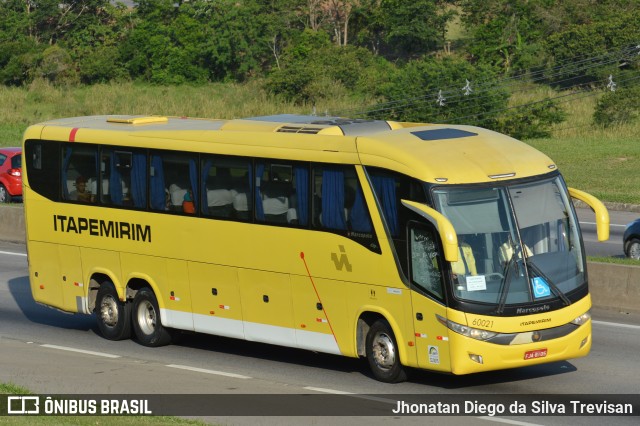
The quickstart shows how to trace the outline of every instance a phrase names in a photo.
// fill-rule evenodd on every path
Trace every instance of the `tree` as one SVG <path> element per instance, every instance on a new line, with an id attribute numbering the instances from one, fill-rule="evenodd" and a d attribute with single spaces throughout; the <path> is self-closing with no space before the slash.
<path id="1" fill-rule="evenodd" d="M 274 93 L 282 96 L 289 101 L 314 103 L 320 99 L 327 99 L 333 96 L 348 94 L 369 94 L 375 91 L 376 85 L 382 83 L 391 73 L 392 65 L 363 48 L 352 46 L 338 46 L 332 43 L 327 33 L 308 29 L 303 32 L 283 53 L 281 68 L 272 71 L 267 78 L 266 85 L 267 89 Z"/>
<path id="2" fill-rule="evenodd" d="M 390 59 L 408 59 L 431 53 L 444 44 L 444 36 L 448 22 L 456 15 L 450 5 L 455 1 L 447 0 L 417 0 L 409 2 L 401 0 L 362 0 L 361 5 L 356 11 L 354 35 L 358 44 L 366 47 Z"/>
<path id="3" fill-rule="evenodd" d="M 619 11 L 615 17 L 608 20 L 589 24 L 571 25 L 563 31 L 549 36 L 545 44 L 551 58 L 550 65 L 562 66 L 562 72 L 550 77 L 550 82 L 562 86 L 570 86 L 578 84 L 604 84 L 608 76 L 612 74 L 621 79 L 625 79 L 624 75 L 636 73 L 638 69 L 638 53 L 640 49 L 636 48 L 640 39 L 640 8 L 629 12 Z M 577 56 L 581 61 L 574 61 Z"/>
<path id="4" fill-rule="evenodd" d="M 538 12 L 548 0 L 494 0 L 490 1 L 478 0 L 462 0 L 460 4 L 462 12 L 462 21 L 471 35 L 466 47 L 475 62 L 489 64 L 496 67 L 503 73 L 528 69 L 541 65 L 544 56 L 540 42 L 543 38 L 544 31 Z"/>

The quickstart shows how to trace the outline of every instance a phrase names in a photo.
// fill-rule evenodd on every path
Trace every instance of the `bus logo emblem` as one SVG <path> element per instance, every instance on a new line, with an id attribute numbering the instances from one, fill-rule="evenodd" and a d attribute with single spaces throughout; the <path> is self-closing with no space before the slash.
<path id="1" fill-rule="evenodd" d="M 346 267 L 347 272 L 352 272 L 352 266 L 349 262 L 344 246 L 340 244 L 339 248 L 340 254 L 340 258 L 336 252 L 331 253 L 331 259 L 334 263 L 337 270 L 341 271 Z"/>

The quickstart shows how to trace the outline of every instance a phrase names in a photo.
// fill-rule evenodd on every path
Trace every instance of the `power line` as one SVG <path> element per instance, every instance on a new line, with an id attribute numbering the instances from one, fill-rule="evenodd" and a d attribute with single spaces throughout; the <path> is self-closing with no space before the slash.
<path id="1" fill-rule="evenodd" d="M 485 81 L 478 84 L 472 89 L 475 95 L 472 99 L 476 100 L 501 92 L 507 93 L 507 88 L 523 82 L 533 83 L 541 81 L 548 81 L 560 76 L 570 73 L 575 75 L 569 78 L 553 81 L 557 84 L 569 82 L 576 79 L 582 79 L 587 71 L 616 63 L 639 51 L 640 49 L 636 44 L 617 50 L 608 52 L 597 56 L 584 58 L 579 60 L 569 59 L 550 69 L 544 69 L 536 72 L 524 73 L 519 76 L 509 77 L 493 81 Z M 450 106 L 471 99 L 463 92 L 463 88 L 457 88 L 453 89 L 450 87 L 435 93 L 411 98 L 403 98 L 377 104 L 375 109 L 352 109 L 342 111 L 347 112 L 351 111 L 351 116 L 369 116 L 386 111 L 408 108 L 416 104 L 433 101 L 439 96 L 440 102 Z M 525 87 L 521 87 L 514 93 L 526 91 Z M 480 98 L 479 94 L 486 94 Z"/>
<path id="2" fill-rule="evenodd" d="M 493 115 L 497 112 L 507 111 L 520 108 L 524 108 L 535 105 L 555 101 L 559 99 L 565 99 L 561 102 L 568 102 L 574 100 L 600 95 L 602 92 L 584 89 L 576 92 L 566 93 L 556 96 L 519 105 L 496 109 L 493 110 L 465 116 L 459 116 L 455 117 L 455 121 L 486 115 Z M 640 75 L 620 81 L 622 83 L 627 83 L 640 81 Z M 584 96 L 577 96 L 582 94 Z M 567 99 L 572 97 L 574 99 Z"/>

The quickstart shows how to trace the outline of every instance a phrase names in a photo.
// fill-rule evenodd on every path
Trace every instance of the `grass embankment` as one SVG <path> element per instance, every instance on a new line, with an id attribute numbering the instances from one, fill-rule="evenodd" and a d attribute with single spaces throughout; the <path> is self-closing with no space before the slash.
<path id="1" fill-rule="evenodd" d="M 19 146 L 22 134 L 28 125 L 54 118 L 100 114 L 146 114 L 218 118 L 224 119 L 284 113 L 310 114 L 315 107 L 311 105 L 295 105 L 273 97 L 261 88 L 260 82 L 254 81 L 247 84 L 218 83 L 201 86 L 158 87 L 128 83 L 98 85 L 85 87 L 58 88 L 41 81 L 26 88 L 14 88 L 0 87 L 0 146 Z M 545 153 L 557 163 L 569 185 L 588 192 L 604 201 L 634 204 L 640 204 L 640 123 L 606 129 L 594 128 L 590 122 L 597 98 L 590 97 L 560 104 L 569 118 L 555 129 L 551 138 L 526 141 L 531 145 Z M 374 102 L 370 99 L 354 99 L 345 95 L 316 105 L 315 109 L 319 115 L 329 112 L 361 107 Z M 550 89 L 542 89 L 530 91 L 511 101 L 517 104 L 543 97 L 554 97 Z"/>

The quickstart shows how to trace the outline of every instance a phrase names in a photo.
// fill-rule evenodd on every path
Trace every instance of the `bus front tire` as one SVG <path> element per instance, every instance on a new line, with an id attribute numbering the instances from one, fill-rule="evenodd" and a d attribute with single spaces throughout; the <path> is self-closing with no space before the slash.
<path id="1" fill-rule="evenodd" d="M 99 287 L 96 298 L 95 312 L 97 317 L 98 327 L 102 335 L 107 339 L 114 341 L 128 339 L 131 335 L 131 304 L 120 300 L 117 292 L 114 286 L 111 282 L 105 282 Z"/>
<path id="2" fill-rule="evenodd" d="M 374 322 L 371 326 L 367 334 L 366 341 L 366 352 L 368 363 L 373 374 L 377 380 L 388 383 L 396 383 L 401 382 L 407 379 L 406 372 L 400 362 L 397 343 L 394 335 L 388 322 L 381 319 Z"/>
<path id="3" fill-rule="evenodd" d="M 133 303 L 133 328 L 137 339 L 142 345 L 150 347 L 157 347 L 166 345 L 171 342 L 171 334 L 161 323 L 159 306 L 154 292 L 149 288 L 141 288 L 135 296 Z"/>

